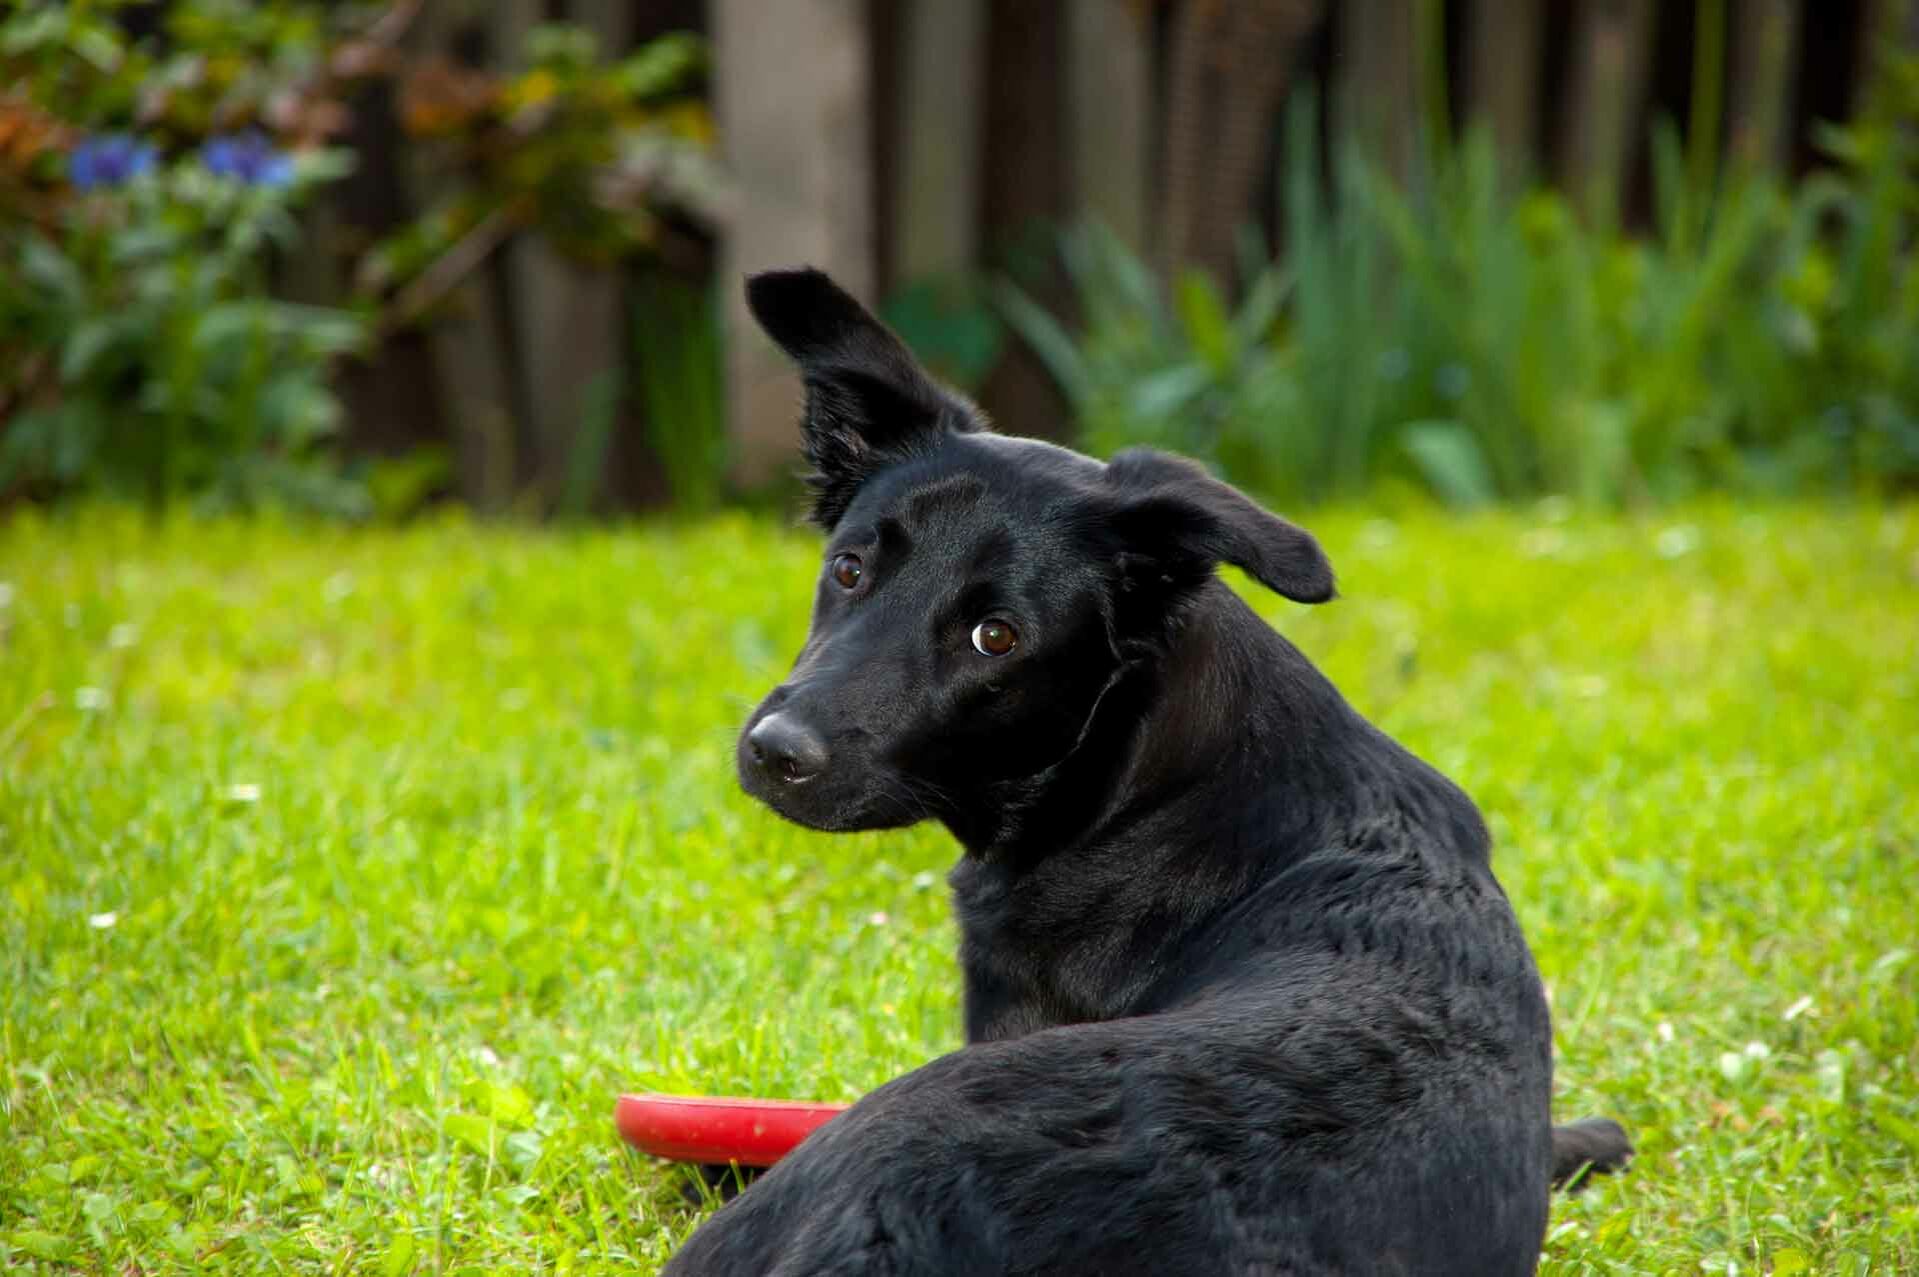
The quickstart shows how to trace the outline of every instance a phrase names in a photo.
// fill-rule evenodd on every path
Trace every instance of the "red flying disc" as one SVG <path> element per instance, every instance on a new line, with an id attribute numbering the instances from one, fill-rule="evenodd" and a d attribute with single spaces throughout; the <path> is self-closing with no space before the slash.
<path id="1" fill-rule="evenodd" d="M 687 1097 L 652 1094 L 619 1096 L 615 1116 L 621 1135 L 627 1142 L 655 1156 L 682 1161 L 762 1167 L 774 1164 L 813 1131 L 850 1106 L 845 1104 L 719 1097 Z"/>

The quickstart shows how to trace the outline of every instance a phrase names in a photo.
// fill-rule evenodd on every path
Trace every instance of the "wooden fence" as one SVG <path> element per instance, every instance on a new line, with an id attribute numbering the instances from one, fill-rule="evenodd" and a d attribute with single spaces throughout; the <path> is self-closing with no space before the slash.
<path id="1" fill-rule="evenodd" d="M 727 424 L 734 482 L 753 487 L 791 467 L 794 385 L 788 369 L 747 324 L 733 281 L 760 267 L 810 261 L 875 301 L 913 280 L 991 270 L 1032 226 L 1097 216 L 1164 268 L 1194 263 L 1230 279 L 1234 233 L 1246 222 L 1276 228 L 1281 113 L 1289 95 L 1311 84 L 1328 91 L 1327 138 L 1357 137 L 1404 173 L 1422 133 L 1482 124 L 1496 135 L 1512 179 L 1554 181 L 1591 216 L 1641 224 L 1649 214 L 1649 125 L 1663 115 L 1685 133 L 1711 124 L 1728 161 L 1797 172 L 1817 162 L 1812 125 L 1849 114 L 1885 41 L 1919 42 L 1919 0 L 963 0 L 514 0 L 471 6 L 437 0 L 418 37 L 480 62 L 505 56 L 531 21 L 563 18 L 591 25 L 614 50 L 672 29 L 700 29 L 714 41 L 714 103 L 733 189 L 733 221 L 713 257 L 725 293 Z M 533 240 L 512 245 L 493 275 L 472 285 L 467 327 L 398 339 L 351 379 L 359 443 L 378 449 L 442 439 L 456 444 L 463 493 L 493 507 L 531 490 L 545 504 L 573 473 L 594 394 L 614 395 L 614 439 L 587 474 L 596 504 L 632 507 L 662 498 L 661 466 L 631 386 L 635 328 L 653 321 L 628 305 L 631 276 L 578 269 Z M 373 158 L 339 214 L 371 230 L 420 198 L 374 102 L 356 138 Z M 985 379 L 979 398 L 1011 430 L 1063 434 L 1065 411 L 1032 359 L 1013 347 Z"/>

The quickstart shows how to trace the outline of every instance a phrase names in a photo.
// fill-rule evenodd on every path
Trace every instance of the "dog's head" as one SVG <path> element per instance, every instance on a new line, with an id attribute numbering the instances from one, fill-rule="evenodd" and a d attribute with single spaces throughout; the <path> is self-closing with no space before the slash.
<path id="1" fill-rule="evenodd" d="M 1233 563 L 1287 598 L 1318 603 L 1334 593 L 1331 567 L 1314 539 L 1185 460 L 1139 449 L 1104 463 L 1050 444 L 993 434 L 972 405 L 936 383 L 892 333 L 819 271 L 801 270 L 757 275 L 747 285 L 748 306 L 769 335 L 797 362 L 805 384 L 802 448 L 812 467 L 813 519 L 828 534 L 810 632 L 791 674 L 754 712 L 738 740 L 737 763 L 744 788 L 796 823 L 827 830 L 877 829 L 937 817 L 951 822 L 1008 785 L 1041 779 L 1082 745 L 1102 697 L 1125 668 L 1159 657 L 1176 638 L 1176 617 L 1222 562 Z"/>

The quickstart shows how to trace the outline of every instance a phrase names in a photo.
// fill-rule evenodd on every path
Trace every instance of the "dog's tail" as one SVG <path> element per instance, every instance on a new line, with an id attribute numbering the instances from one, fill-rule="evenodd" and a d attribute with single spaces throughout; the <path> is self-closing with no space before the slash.
<path id="1" fill-rule="evenodd" d="M 1596 1117 L 1556 1126 L 1552 1130 L 1552 1185 L 1570 1192 L 1578 1192 L 1588 1185 L 1593 1175 L 1615 1173 L 1625 1169 L 1633 1156 L 1633 1148 L 1623 1127 L 1612 1119 Z"/>

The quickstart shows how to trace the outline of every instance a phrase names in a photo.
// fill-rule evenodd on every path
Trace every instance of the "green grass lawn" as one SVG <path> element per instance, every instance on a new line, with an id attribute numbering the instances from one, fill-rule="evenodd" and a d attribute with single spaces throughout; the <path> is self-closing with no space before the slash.
<path id="1" fill-rule="evenodd" d="M 696 1222 L 667 1168 L 622 1149 L 609 1114 L 623 1088 L 848 1099 L 958 1043 L 957 984 L 942 876 L 956 852 L 942 831 L 833 837 L 788 828 L 738 795 L 731 775 L 732 730 L 800 644 L 816 561 L 812 537 L 739 516 L 696 526 L 537 533 L 445 522 L 392 531 L 172 522 L 96 510 L 74 521 L 17 517 L 0 534 L 0 1267 L 133 1273 L 652 1271 Z M 1320 516 L 1345 597 L 1320 610 L 1255 599 L 1368 715 L 1462 782 L 1489 813 L 1497 860 L 1554 995 L 1562 1114 L 1615 1114 L 1642 1148 L 1634 1173 L 1555 1207 L 1548 1273 L 1913 1273 L 1919 1258 L 1919 507 L 1840 512 L 1701 507 L 1638 522 L 1543 510 L 1452 520 L 1434 514 Z"/>

